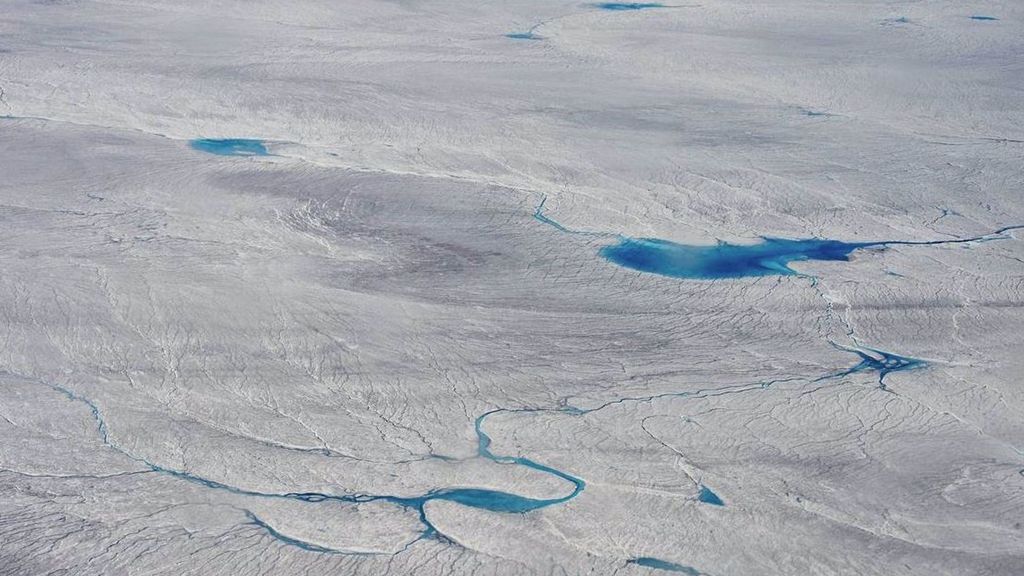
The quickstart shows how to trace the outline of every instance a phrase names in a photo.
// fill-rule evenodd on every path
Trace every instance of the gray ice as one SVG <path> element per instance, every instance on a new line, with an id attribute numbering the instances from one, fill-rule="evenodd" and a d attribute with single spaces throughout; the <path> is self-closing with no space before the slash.
<path id="1" fill-rule="evenodd" d="M 1024 223 L 1024 3 L 714 0 L 644 9 L 562 1 L 0 0 L 0 575 L 404 574 L 1017 575 L 1024 573 L 1024 247 L 1016 226 Z M 755 245 L 764 238 L 923 242 L 851 251 L 848 260 L 794 259 L 791 273 L 707 280 L 647 274 L 603 259 L 600 250 L 625 238 L 657 239 L 685 245 Z"/>

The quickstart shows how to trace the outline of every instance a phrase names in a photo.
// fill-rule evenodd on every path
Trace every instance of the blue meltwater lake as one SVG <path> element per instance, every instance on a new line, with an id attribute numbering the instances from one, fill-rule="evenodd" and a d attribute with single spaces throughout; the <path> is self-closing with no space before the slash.
<path id="1" fill-rule="evenodd" d="M 701 484 L 698 496 L 698 501 L 715 506 L 725 506 L 724 502 L 717 494 L 707 487 Z"/>
<path id="2" fill-rule="evenodd" d="M 972 237 L 940 240 L 887 240 L 854 242 L 817 238 L 788 239 L 784 238 L 764 237 L 754 244 L 734 244 L 723 242 L 707 245 L 688 245 L 655 238 L 637 238 L 605 232 L 575 230 L 544 214 L 546 198 L 542 198 L 533 215 L 534 219 L 563 233 L 594 238 L 615 238 L 618 242 L 599 248 L 599 255 L 614 264 L 637 271 L 684 279 L 710 280 L 779 275 L 802 275 L 788 266 L 793 262 L 813 260 L 824 261 L 849 261 L 852 252 L 867 248 L 885 248 L 891 246 L 925 246 L 960 245 L 1013 238 L 1010 232 L 1024 229 L 1024 225 L 1005 226 L 987 234 Z"/>
<path id="3" fill-rule="evenodd" d="M 665 5 L 658 3 L 629 3 L 605 2 L 595 4 L 596 7 L 604 10 L 615 11 L 630 11 L 665 7 Z"/>
<path id="4" fill-rule="evenodd" d="M 640 271 L 678 278 L 697 279 L 719 279 L 774 275 L 794 275 L 798 273 L 788 267 L 789 262 L 805 260 L 823 260 L 846 261 L 854 250 L 879 243 L 851 243 L 833 240 L 813 239 L 785 239 L 767 238 L 756 244 L 744 245 L 721 243 L 714 245 L 684 245 L 665 240 L 645 238 L 622 238 L 619 243 L 601 248 L 600 255 L 617 265 Z"/>
<path id="5" fill-rule="evenodd" d="M 262 141 L 254 139 L 204 139 L 195 139 L 190 142 L 192 148 L 204 152 L 217 155 L 232 156 L 266 156 L 270 154 Z"/>
<path id="6" fill-rule="evenodd" d="M 866 248 L 884 248 L 890 246 L 924 246 L 957 245 L 1011 238 L 1007 233 L 1024 227 L 1016 225 L 1001 228 L 989 234 L 961 239 L 921 241 L 890 240 L 865 242 L 850 242 L 815 238 L 801 239 L 763 238 L 757 244 L 741 245 L 722 242 L 712 245 L 685 245 L 659 239 L 619 237 L 618 243 L 601 248 L 599 252 L 602 257 L 620 266 L 644 272 L 679 278 L 708 280 L 773 275 L 801 275 L 788 266 L 792 262 L 812 260 L 825 261 L 848 261 L 852 252 Z"/>

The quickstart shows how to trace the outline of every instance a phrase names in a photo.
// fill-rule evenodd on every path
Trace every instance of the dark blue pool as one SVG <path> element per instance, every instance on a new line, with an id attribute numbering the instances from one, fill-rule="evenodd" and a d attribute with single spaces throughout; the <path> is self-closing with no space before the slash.
<path id="1" fill-rule="evenodd" d="M 195 139 L 190 142 L 193 149 L 212 154 L 228 156 L 263 156 L 270 155 L 265 145 L 262 141 L 253 139 Z"/>
<path id="2" fill-rule="evenodd" d="M 705 246 L 679 244 L 665 240 L 646 238 L 621 238 L 619 243 L 601 248 L 600 255 L 613 263 L 635 270 L 678 278 L 699 279 L 718 279 L 773 275 L 794 275 L 798 273 L 788 267 L 789 262 L 805 260 L 821 260 L 846 261 L 854 250 L 872 245 L 872 243 L 851 243 L 833 240 L 813 239 L 787 239 L 767 238 L 756 244 L 742 245 L 723 243 Z"/>
<path id="3" fill-rule="evenodd" d="M 666 7 L 662 4 L 658 3 L 629 3 L 606 2 L 594 4 L 595 6 L 603 10 L 616 11 L 627 11 L 649 9 Z"/>

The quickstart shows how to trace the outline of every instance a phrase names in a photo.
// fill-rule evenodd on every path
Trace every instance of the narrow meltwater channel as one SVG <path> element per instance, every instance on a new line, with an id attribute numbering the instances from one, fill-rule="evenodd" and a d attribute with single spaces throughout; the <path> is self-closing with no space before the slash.
<path id="1" fill-rule="evenodd" d="M 355 504 L 382 501 L 416 511 L 423 527 L 419 536 L 403 546 L 404 551 L 420 540 L 431 538 L 452 542 L 432 524 L 426 513 L 426 504 L 433 500 L 447 501 L 473 508 L 501 513 L 524 513 L 567 502 L 575 498 L 585 490 L 586 484 L 584 480 L 569 473 L 524 457 L 495 454 L 491 448 L 492 440 L 484 429 L 485 422 L 492 415 L 502 413 L 554 412 L 574 416 L 583 416 L 615 405 L 634 402 L 643 403 L 666 398 L 701 398 L 743 393 L 767 389 L 776 383 L 803 380 L 799 377 L 748 384 L 741 384 L 715 389 L 702 389 L 623 398 L 608 401 L 590 408 L 580 408 L 565 404 L 551 408 L 494 409 L 479 416 L 473 423 L 478 442 L 477 456 L 499 464 L 524 466 L 559 478 L 572 485 L 572 490 L 563 496 L 538 499 L 485 488 L 442 488 L 414 497 L 377 494 L 330 494 L 314 492 L 262 492 L 233 486 L 184 471 L 167 468 L 131 453 L 111 440 L 107 424 L 99 407 L 90 399 L 62 386 L 34 380 L 76 402 L 80 402 L 89 408 L 103 444 L 154 472 L 164 474 L 209 488 L 248 497 L 297 500 L 312 503 L 333 501 Z M 378 555 L 383 553 L 340 550 L 326 547 L 284 534 L 248 510 L 242 509 L 249 523 L 262 529 L 271 537 L 280 542 L 312 552 L 355 556 Z M 640 566 L 689 574 L 702 574 L 693 568 L 650 557 L 636 557 L 627 562 Z M 696 502 L 717 507 L 725 506 L 723 499 L 703 482 L 698 482 Z M 859 364 L 845 373 L 858 372 Z"/>
<path id="2" fill-rule="evenodd" d="M 90 410 L 103 444 L 154 472 L 168 475 L 213 489 L 241 496 L 296 500 L 313 503 L 329 501 L 357 504 L 378 501 L 382 501 L 417 511 L 423 527 L 419 539 L 434 537 L 448 540 L 430 521 L 426 514 L 425 505 L 432 500 L 448 501 L 473 508 L 503 513 L 523 513 L 566 502 L 578 496 L 586 487 L 583 480 L 570 474 L 523 457 L 497 455 L 490 450 L 491 439 L 482 428 L 487 417 L 500 412 L 517 412 L 518 410 L 495 409 L 478 417 L 473 425 L 478 438 L 477 456 L 504 465 L 518 465 L 556 476 L 572 484 L 573 488 L 566 496 L 544 499 L 531 498 L 501 491 L 482 488 L 444 488 L 431 491 L 419 496 L 410 497 L 390 495 L 366 494 L 339 495 L 313 492 L 270 493 L 245 489 L 195 475 L 190 472 L 166 468 L 134 454 L 111 441 L 107 424 L 98 406 L 89 399 L 62 386 L 40 382 L 71 400 L 85 404 Z M 334 550 L 283 535 L 251 512 L 245 511 L 250 523 L 262 527 L 273 537 L 285 543 L 298 546 L 310 551 L 346 554 L 350 552 Z"/>

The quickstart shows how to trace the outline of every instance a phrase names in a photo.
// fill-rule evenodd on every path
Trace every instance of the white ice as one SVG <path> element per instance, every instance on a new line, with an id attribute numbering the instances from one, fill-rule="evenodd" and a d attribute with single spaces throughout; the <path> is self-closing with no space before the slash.
<path id="1" fill-rule="evenodd" d="M 1024 222 L 1024 2 L 716 0 L 613 12 L 579 1 L 358 0 L 0 0 L 0 574 L 555 574 L 1018 575 L 1024 572 L 1024 247 L 1020 230 L 986 241 L 857 250 L 849 261 L 796 261 L 797 274 L 702 281 L 647 274 L 616 266 L 597 254 L 619 234 L 692 244 L 755 243 L 761 237 L 926 241 L 977 237 Z M 216 156 L 189 147 L 195 138 L 250 138 L 265 142 L 269 156 Z M 922 359 L 926 367 L 887 373 L 861 366 L 856 350 Z M 459 499 L 482 493 L 550 503 L 525 512 L 489 509 Z M 701 487 L 713 490 L 725 506 L 700 501 Z M 565 230 L 533 216 L 543 198 L 545 215 Z M 539 39 L 507 38 L 530 29 Z"/>

